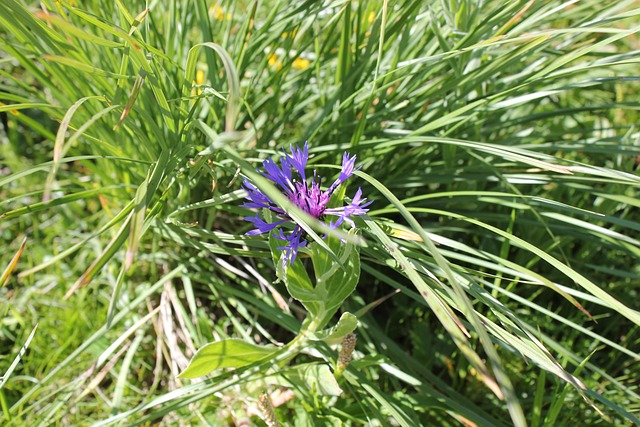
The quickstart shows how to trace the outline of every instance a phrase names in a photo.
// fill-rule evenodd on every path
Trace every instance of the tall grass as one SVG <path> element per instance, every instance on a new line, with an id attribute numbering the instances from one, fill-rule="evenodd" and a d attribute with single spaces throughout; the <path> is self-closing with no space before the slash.
<path id="1" fill-rule="evenodd" d="M 259 424 L 258 398 L 266 390 L 281 422 L 296 425 L 625 425 L 639 422 L 640 313 L 638 309 L 640 240 L 637 109 L 640 10 L 635 2 L 561 1 L 253 1 L 31 1 L 5 0 L 0 5 L 0 149 L 0 235 L 6 249 L 1 256 L 0 400 L 6 425 L 241 424 L 245 419 Z M 363 236 L 360 283 L 343 308 L 359 316 L 357 351 L 339 383 L 342 395 L 327 396 L 297 370 L 269 371 L 266 367 L 222 372 L 201 381 L 177 379 L 195 351 L 206 343 L 232 337 L 259 344 L 286 344 L 301 327 L 303 313 L 276 278 L 266 237 L 245 235 L 242 177 L 268 156 L 307 140 L 317 172 L 331 180 L 344 150 L 357 154 L 361 168 L 352 184 L 374 201 L 368 216 L 357 223 Z M 296 362 L 334 363 L 336 346 L 320 345 Z"/>

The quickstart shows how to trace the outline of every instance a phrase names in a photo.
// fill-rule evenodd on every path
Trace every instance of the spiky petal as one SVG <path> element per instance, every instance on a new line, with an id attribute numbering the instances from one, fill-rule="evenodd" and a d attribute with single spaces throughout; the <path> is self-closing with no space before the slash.
<path id="1" fill-rule="evenodd" d="M 362 215 L 368 211 L 367 206 L 371 203 L 362 197 L 362 190 L 359 188 L 349 204 L 345 206 L 334 208 L 327 208 L 327 204 L 336 188 L 352 176 L 356 169 L 355 164 L 356 156 L 345 152 L 342 159 L 342 168 L 339 176 L 327 190 L 322 191 L 319 177 L 315 171 L 312 178 L 307 179 L 305 171 L 308 160 L 308 142 L 302 148 L 290 146 L 290 155 L 286 152 L 280 161 L 280 166 L 270 157 L 263 162 L 264 171 L 260 173 L 279 187 L 283 194 L 296 206 L 314 218 L 321 219 L 328 215 L 338 217 L 335 221 L 330 221 L 330 227 L 335 228 L 345 222 L 355 228 L 352 217 Z M 306 232 L 274 202 L 253 184 L 245 179 L 243 186 L 247 193 L 246 197 L 248 201 L 241 206 L 252 208 L 263 208 L 268 209 L 275 213 L 279 220 L 269 224 L 258 216 L 244 218 L 253 223 L 256 228 L 246 234 L 253 235 L 267 233 L 286 223 L 293 223 L 294 227 L 292 231 L 285 232 L 281 227 L 275 235 L 279 239 L 285 241 L 285 245 L 278 248 L 285 251 L 285 259 L 292 263 L 296 260 L 298 250 L 306 245 Z M 298 179 L 293 178 L 293 171 L 297 174 Z"/>

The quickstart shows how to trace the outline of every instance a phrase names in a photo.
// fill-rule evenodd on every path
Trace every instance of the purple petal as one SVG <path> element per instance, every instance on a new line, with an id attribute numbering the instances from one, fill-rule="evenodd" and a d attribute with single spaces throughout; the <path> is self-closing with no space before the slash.
<path id="1" fill-rule="evenodd" d="M 263 162 L 263 166 L 265 171 L 261 174 L 279 186 L 288 193 L 293 189 L 293 185 L 291 181 L 291 169 L 288 163 L 284 157 L 281 161 L 283 168 L 281 169 L 270 157 Z"/>
<path id="2" fill-rule="evenodd" d="M 308 141 L 306 141 L 302 151 L 297 145 L 295 149 L 290 145 L 291 156 L 286 155 L 286 158 L 291 167 L 293 167 L 298 173 L 303 181 L 306 180 L 305 170 L 308 159 Z"/>
<path id="3" fill-rule="evenodd" d="M 335 222 L 332 220 L 330 220 L 330 228 L 334 229 L 340 226 L 344 221 L 344 217 L 341 215 L 340 215 Z"/>
<path id="4" fill-rule="evenodd" d="M 362 198 L 362 191 L 359 187 L 353 198 L 351 203 L 343 207 L 326 209 L 323 214 L 337 216 L 339 217 L 335 224 L 338 226 L 344 221 L 348 222 L 354 228 L 355 224 L 351 218 L 351 216 L 359 216 L 364 214 L 370 210 L 365 208 L 373 202 Z"/>
<path id="5" fill-rule="evenodd" d="M 357 215 L 361 215 L 367 212 L 369 209 L 362 209 L 370 205 L 374 201 L 367 201 L 365 197 L 365 199 L 361 199 L 362 193 L 360 186 L 352 199 L 352 202 L 346 208 L 352 207 L 354 211 L 357 209 L 362 212 L 353 214 Z"/>
<path id="6" fill-rule="evenodd" d="M 288 220 L 283 220 L 272 223 L 267 223 L 264 221 L 256 214 L 256 217 L 246 217 L 242 219 L 253 223 L 257 228 L 246 233 L 246 235 L 256 235 L 265 233 L 269 232 L 279 225 L 287 221 Z"/>
<path id="7" fill-rule="evenodd" d="M 296 226 L 292 232 L 288 235 L 285 235 L 281 228 L 279 231 L 279 234 L 277 238 L 288 242 L 286 246 L 277 247 L 277 249 L 284 251 L 285 256 L 283 262 L 289 261 L 290 264 L 293 264 L 297 256 L 299 248 L 306 246 L 307 241 L 303 239 L 304 233 L 301 227 Z"/>
<path id="8" fill-rule="evenodd" d="M 356 155 L 350 156 L 348 152 L 343 153 L 342 168 L 340 175 L 327 191 L 326 194 L 331 195 L 336 188 L 342 183 L 348 179 L 354 172 L 355 168 Z"/>
<path id="9" fill-rule="evenodd" d="M 245 203 L 241 206 L 252 208 L 269 208 L 272 201 L 256 187 L 249 182 L 245 180 L 243 183 L 243 187 L 247 192 L 246 198 L 250 201 Z"/>
<path id="10" fill-rule="evenodd" d="M 295 183 L 295 190 L 289 199 L 298 207 L 315 218 L 319 218 L 323 213 L 329 199 L 326 194 L 322 192 L 317 181 L 314 178 L 309 184 L 305 181 Z"/>
<path id="11" fill-rule="evenodd" d="M 353 173 L 355 167 L 356 155 L 349 157 L 349 153 L 345 152 L 343 155 L 342 166 L 342 170 L 339 179 L 343 182 L 350 177 Z"/>
<path id="12" fill-rule="evenodd" d="M 321 219 L 326 215 L 337 217 L 329 223 L 331 228 L 337 228 L 345 222 L 356 227 L 351 217 L 362 215 L 368 211 L 367 207 L 371 202 L 362 197 L 362 190 L 359 188 L 348 205 L 340 207 L 327 209 L 327 205 L 335 189 L 353 175 L 355 169 L 356 156 L 345 152 L 342 159 L 342 166 L 339 177 L 335 181 L 326 191 L 321 191 L 321 181 L 315 172 L 312 178 L 307 179 L 305 170 L 309 159 L 308 148 L 308 141 L 302 147 L 290 145 L 290 154 L 285 152 L 277 164 L 270 156 L 263 163 L 263 169 L 260 173 L 279 187 L 284 195 L 299 208 L 316 218 Z M 249 208 L 266 208 L 275 213 L 281 219 L 272 223 L 267 223 L 258 216 L 243 218 L 253 223 L 256 228 L 245 234 L 252 235 L 262 234 L 276 230 L 278 226 L 286 222 L 294 222 L 295 226 L 292 230 L 286 232 L 282 229 L 278 229 L 274 235 L 285 244 L 277 248 L 284 251 L 283 262 L 293 263 L 297 256 L 299 249 L 306 246 L 306 232 L 298 225 L 272 200 L 253 184 L 246 180 L 242 186 L 247 191 L 246 202 L 241 206 Z M 293 170 L 299 175 L 300 179 L 292 179 Z"/>

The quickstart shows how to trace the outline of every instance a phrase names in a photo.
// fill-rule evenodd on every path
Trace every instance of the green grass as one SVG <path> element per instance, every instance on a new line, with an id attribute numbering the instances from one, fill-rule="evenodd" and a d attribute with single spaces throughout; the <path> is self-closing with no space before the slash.
<path id="1" fill-rule="evenodd" d="M 4 0 L 0 8 L 0 236 L 4 248 L 0 263 L 0 400 L 4 425 L 236 425 L 247 419 L 259 425 L 258 397 L 266 391 L 275 401 L 284 381 L 292 393 L 275 411 L 284 425 L 628 425 L 640 422 L 640 311 L 640 251 L 638 105 L 640 9 L 637 2 L 364 1 L 156 2 L 98 0 L 25 2 Z M 277 372 L 264 364 L 194 380 L 177 379 L 197 349 L 225 338 L 280 346 L 292 340 L 302 325 L 304 310 L 277 279 L 266 236 L 250 236 L 240 183 L 268 156 L 308 139 L 314 168 L 330 181 L 344 150 L 357 154 L 361 168 L 347 190 L 349 196 L 360 186 L 374 205 L 357 223 L 362 237 L 360 282 L 342 309 L 358 315 L 356 354 L 339 381 L 341 396 L 323 396 L 299 367 L 309 363 L 333 367 L 338 348 L 320 343 Z"/>

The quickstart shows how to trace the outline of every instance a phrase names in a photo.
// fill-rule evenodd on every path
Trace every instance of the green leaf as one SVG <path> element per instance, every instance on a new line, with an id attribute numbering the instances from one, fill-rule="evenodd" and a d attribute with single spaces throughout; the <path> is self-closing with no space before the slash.
<path id="1" fill-rule="evenodd" d="M 327 236 L 327 242 L 332 251 L 338 255 L 340 263 L 335 263 L 323 249 L 314 244 L 311 245 L 312 257 L 316 279 L 316 291 L 324 306 L 324 312 L 320 320 L 320 327 L 324 326 L 341 306 L 345 300 L 356 288 L 360 275 L 360 263 L 359 248 L 355 245 L 347 242 L 343 243 L 338 239 L 332 236 Z M 356 231 L 352 230 L 349 234 L 353 235 Z"/>
<path id="2" fill-rule="evenodd" d="M 292 264 L 283 260 L 282 251 L 277 247 L 283 243 L 271 235 L 269 242 L 278 277 L 284 282 L 291 296 L 303 304 L 319 328 L 323 327 L 331 318 L 350 294 L 355 290 L 360 274 L 360 264 L 358 246 L 347 242 L 343 244 L 339 239 L 332 236 L 327 236 L 326 241 L 331 252 L 327 251 L 315 242 L 310 244 L 312 262 L 314 267 L 315 285 L 312 281 L 302 262 L 298 260 Z M 339 262 L 335 262 L 331 253 L 335 254 Z"/>
<path id="3" fill-rule="evenodd" d="M 237 368 L 242 367 L 263 359 L 272 355 L 276 350 L 235 339 L 228 339 L 212 343 L 206 345 L 196 352 L 186 369 L 178 375 L 178 378 L 195 378 L 206 375 L 218 369 L 225 368 Z"/>
<path id="4" fill-rule="evenodd" d="M 337 324 L 331 328 L 309 335 L 309 339 L 316 341 L 332 341 L 339 340 L 356 329 L 358 320 L 354 314 L 345 311 L 342 315 Z"/>
<path id="5" fill-rule="evenodd" d="M 284 376 L 288 384 L 283 385 L 300 386 L 319 395 L 339 396 L 342 394 L 342 390 L 339 386 L 328 365 L 322 364 L 307 364 L 296 366 Z"/>
<path id="6" fill-rule="evenodd" d="M 291 264 L 284 260 L 283 255 L 283 251 L 277 248 L 283 243 L 270 234 L 269 241 L 269 245 L 271 250 L 273 261 L 276 267 L 276 273 L 278 278 L 283 281 L 290 295 L 302 303 L 313 318 L 318 317 L 323 308 L 317 303 L 320 299 L 315 290 L 310 278 L 303 265 L 302 262 L 298 261 Z"/>

